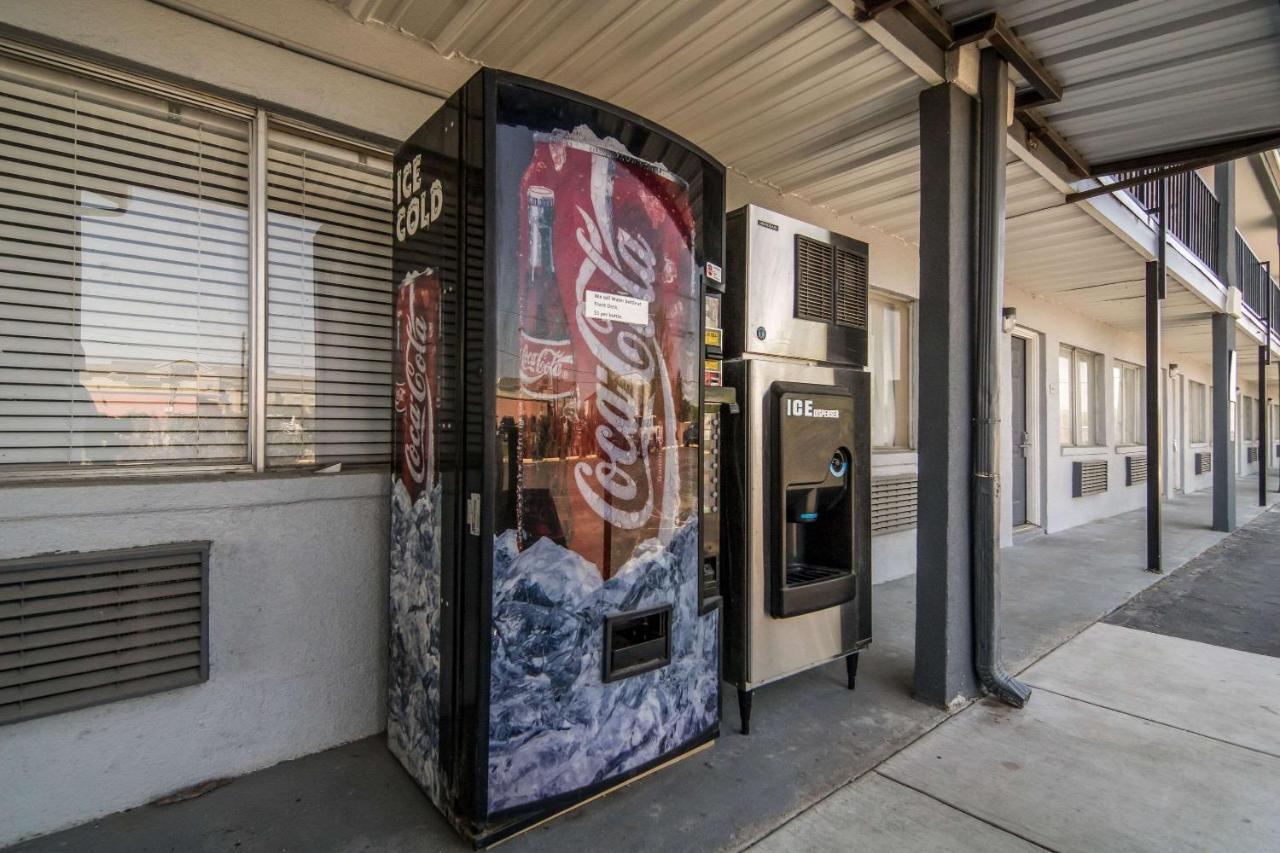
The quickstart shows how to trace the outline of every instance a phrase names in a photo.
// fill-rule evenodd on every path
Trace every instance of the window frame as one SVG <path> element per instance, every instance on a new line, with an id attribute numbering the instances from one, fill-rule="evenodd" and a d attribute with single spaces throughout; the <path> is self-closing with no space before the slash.
<path id="1" fill-rule="evenodd" d="M 196 462 L 153 463 L 107 462 L 89 465 L 48 464 L 24 466 L 13 471 L 0 467 L 0 486 L 37 482 L 112 480 L 122 478 L 165 479 L 222 474 L 285 474 L 308 470 L 307 464 L 269 466 L 266 452 L 268 304 L 267 243 L 268 206 L 267 165 L 269 131 L 273 128 L 330 145 L 391 160 L 395 151 L 352 136 L 335 133 L 301 118 L 281 115 L 250 103 L 213 95 L 190 87 L 171 84 L 146 75 L 53 50 L 0 38 L 0 58 L 56 73 L 75 75 L 93 86 L 123 97 L 136 93 L 227 115 L 249 123 L 248 224 L 249 287 L 248 352 L 246 368 L 246 459 L 242 462 Z M 376 470 L 385 466 L 388 461 L 341 463 L 348 470 Z M 388 460 L 393 452 L 390 442 L 387 448 Z"/>
<path id="2" fill-rule="evenodd" d="M 1189 430 L 1189 444 L 1207 444 L 1209 440 L 1209 419 L 1207 415 L 1209 394 L 1207 384 L 1194 380 L 1189 380 L 1188 401 L 1188 408 L 1190 417 Z M 1197 405 L 1197 396 L 1199 400 Z"/>
<path id="3" fill-rule="evenodd" d="M 1119 359 L 1112 359 L 1113 404 L 1115 417 L 1116 443 L 1121 446 L 1136 446 L 1145 443 L 1146 412 L 1145 399 L 1145 366 Z M 1134 422 L 1130 424 L 1126 415 L 1129 408 L 1125 395 L 1131 388 L 1136 392 L 1132 407 Z M 1131 377 L 1134 385 L 1128 384 Z"/>
<path id="4" fill-rule="evenodd" d="M 902 373 L 905 377 L 907 401 L 907 423 L 906 428 L 907 440 L 905 445 L 871 445 L 872 454 L 916 453 L 917 449 L 917 375 L 916 368 L 917 360 L 916 301 L 905 296 L 873 288 L 868 291 L 868 345 L 870 341 L 871 305 L 876 299 L 896 306 L 902 315 L 903 333 L 906 346 L 906 362 L 902 367 Z M 871 369 L 871 355 L 869 350 L 867 368 Z"/>
<path id="5" fill-rule="evenodd" d="M 1059 414 L 1059 441 L 1062 448 L 1100 448 L 1105 446 L 1105 387 L 1102 354 L 1059 341 L 1058 378 Z M 1070 415 L 1071 427 L 1071 442 L 1062 441 L 1062 415 L 1064 396 L 1061 366 L 1063 355 L 1067 355 L 1070 364 L 1066 401 Z M 1088 365 L 1088 407 L 1087 418 L 1089 434 L 1086 440 L 1082 440 L 1080 377 L 1079 367 L 1082 362 Z"/>

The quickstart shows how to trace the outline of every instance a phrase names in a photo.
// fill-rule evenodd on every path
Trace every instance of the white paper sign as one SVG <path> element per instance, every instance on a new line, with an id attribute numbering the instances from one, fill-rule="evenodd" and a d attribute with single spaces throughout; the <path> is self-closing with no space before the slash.
<path id="1" fill-rule="evenodd" d="M 644 325 L 649 322 L 649 303 L 645 300 L 618 294 L 586 290 L 585 314 L 587 318 Z"/>

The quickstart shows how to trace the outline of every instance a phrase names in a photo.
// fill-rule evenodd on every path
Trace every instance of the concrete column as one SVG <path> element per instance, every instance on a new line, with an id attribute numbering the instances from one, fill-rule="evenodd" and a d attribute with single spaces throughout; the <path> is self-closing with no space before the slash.
<path id="1" fill-rule="evenodd" d="M 972 375 L 974 360 L 973 311 L 976 142 L 976 103 L 955 85 L 941 84 L 920 95 L 921 178 L 918 418 L 929 427 L 918 432 L 919 485 L 917 540 L 917 609 L 914 685 L 918 699 L 941 706 L 977 693 L 973 652 L 970 508 L 971 455 L 973 442 Z"/>
<path id="2" fill-rule="evenodd" d="M 1213 494 L 1213 531 L 1232 532 L 1236 526 L 1234 471 L 1235 446 L 1230 437 L 1230 402 L 1233 391 L 1232 365 L 1236 356 L 1236 318 L 1228 314 L 1213 314 L 1212 319 L 1212 366 Z"/>
<path id="3" fill-rule="evenodd" d="M 1219 213 L 1216 236 L 1219 265 L 1218 275 L 1221 281 L 1231 287 L 1240 287 L 1237 274 L 1238 259 L 1235 238 L 1236 223 L 1235 208 L 1235 160 L 1215 166 L 1214 175 L 1214 193 L 1219 203 Z"/>

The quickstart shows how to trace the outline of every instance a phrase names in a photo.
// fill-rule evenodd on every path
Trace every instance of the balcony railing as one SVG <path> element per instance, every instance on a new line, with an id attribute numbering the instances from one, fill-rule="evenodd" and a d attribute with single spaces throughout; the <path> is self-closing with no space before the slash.
<path id="1" fill-rule="evenodd" d="M 1211 270 L 1221 278 L 1221 269 L 1216 237 L 1219 213 L 1219 203 L 1208 186 L 1196 172 L 1185 172 L 1168 178 L 1169 232 L 1176 238 Z M 1132 186 L 1128 191 L 1144 209 L 1154 212 L 1158 204 L 1158 180 Z M 1130 172 L 1117 175 L 1119 179 L 1140 176 L 1142 172 Z"/>
<path id="2" fill-rule="evenodd" d="M 1227 280 L 1225 259 L 1219 257 L 1217 237 L 1219 203 L 1208 186 L 1196 172 L 1186 172 L 1168 178 L 1169 231 L 1176 238 L 1223 281 Z M 1265 269 L 1239 232 L 1235 233 L 1236 249 L 1235 281 L 1239 283 L 1244 304 L 1261 320 L 1265 309 L 1265 287 L 1272 287 L 1272 328 L 1280 332 L 1280 288 L 1274 278 L 1268 278 Z M 1154 212 L 1158 204 L 1158 181 L 1153 181 L 1132 186 L 1127 192 L 1145 209 Z M 1141 171 L 1119 174 L 1120 179 L 1141 176 Z"/>
<path id="3" fill-rule="evenodd" d="M 1266 267 L 1260 262 L 1238 230 L 1235 236 L 1236 244 L 1236 279 L 1240 284 L 1244 304 L 1260 319 L 1264 317 L 1266 288 L 1270 287 L 1272 292 L 1271 305 L 1272 312 L 1271 325 L 1272 329 L 1280 330 L 1280 288 L 1275 279 L 1268 276 Z"/>

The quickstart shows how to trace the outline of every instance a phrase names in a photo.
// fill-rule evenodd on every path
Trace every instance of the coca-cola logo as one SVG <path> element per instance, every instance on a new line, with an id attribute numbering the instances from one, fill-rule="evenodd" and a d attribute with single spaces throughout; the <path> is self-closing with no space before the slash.
<path id="1" fill-rule="evenodd" d="M 634 530 L 647 524 L 655 511 L 655 498 L 660 499 L 661 529 L 672 530 L 679 488 L 677 450 L 669 438 L 675 434 L 675 408 L 671 380 L 657 342 L 652 320 L 644 326 L 588 317 L 585 311 L 585 292 L 589 283 L 594 290 L 609 290 L 609 285 L 634 298 L 653 301 L 657 259 L 646 238 L 613 227 L 607 158 L 596 155 L 593 161 L 591 187 L 592 212 L 575 207 L 580 223 L 574 235 L 584 254 L 576 279 L 577 294 L 576 326 L 595 360 L 596 408 L 601 422 L 593 432 L 600 459 L 578 462 L 574 468 L 575 484 L 585 503 L 609 525 Z M 656 439 L 653 428 L 661 419 L 664 459 L 651 458 Z M 653 483 L 656 465 L 662 465 L 662 496 L 654 495 Z"/>
<path id="2" fill-rule="evenodd" d="M 426 480 L 432 427 L 431 420 L 431 401 L 427 362 L 427 349 L 431 336 L 430 320 L 419 315 L 417 300 L 413 291 L 415 275 L 410 274 L 404 284 L 407 307 L 401 319 L 405 327 L 402 332 L 403 348 L 401 353 L 403 368 L 403 382 L 396 387 L 395 402 L 397 412 L 407 416 L 407 428 L 403 443 L 405 469 L 415 484 L 422 485 Z"/>
<path id="3" fill-rule="evenodd" d="M 521 379 L 523 383 L 532 384 L 545 379 L 559 380 L 565 377 L 566 366 L 572 361 L 571 352 L 564 348 L 546 346 L 539 348 L 522 341 L 520 359 Z"/>

